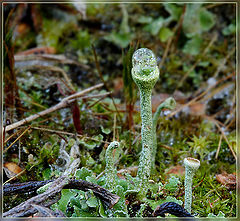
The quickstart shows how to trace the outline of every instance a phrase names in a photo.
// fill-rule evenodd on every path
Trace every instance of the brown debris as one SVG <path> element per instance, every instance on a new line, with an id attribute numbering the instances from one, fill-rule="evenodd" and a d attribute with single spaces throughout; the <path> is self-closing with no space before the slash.
<path id="1" fill-rule="evenodd" d="M 221 174 L 217 174 L 216 176 L 216 180 L 227 188 L 230 189 L 235 189 L 236 187 L 236 175 L 232 174 L 223 173 Z"/>
<path id="2" fill-rule="evenodd" d="M 176 165 L 176 166 L 171 167 L 167 169 L 166 174 L 171 174 L 180 175 L 180 176 L 184 175 L 185 171 L 184 167 L 180 165 Z"/>
<path id="3" fill-rule="evenodd" d="M 56 49 L 52 47 L 36 47 L 38 48 L 34 48 L 20 52 L 15 55 L 23 55 L 38 54 L 54 54 L 56 53 Z"/>
<path id="4" fill-rule="evenodd" d="M 22 172 L 22 170 L 16 163 L 12 162 L 7 162 L 3 164 L 4 167 L 3 167 L 8 177 L 9 178 L 10 178 L 21 172 Z"/>

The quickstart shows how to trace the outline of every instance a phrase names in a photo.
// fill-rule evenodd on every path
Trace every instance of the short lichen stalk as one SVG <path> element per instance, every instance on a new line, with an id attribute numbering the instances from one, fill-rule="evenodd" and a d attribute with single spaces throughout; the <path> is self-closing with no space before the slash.
<path id="1" fill-rule="evenodd" d="M 192 195 L 192 180 L 194 175 L 196 171 L 199 167 L 200 165 L 200 161 L 194 158 L 189 157 L 184 159 L 185 171 L 185 201 L 184 208 L 191 214 Z"/>
<path id="2" fill-rule="evenodd" d="M 162 110 L 165 109 L 169 109 L 171 110 L 175 108 L 176 106 L 176 102 L 174 98 L 170 97 L 164 101 L 164 102 L 159 105 L 153 117 L 153 143 L 152 160 L 152 167 L 153 169 L 155 165 L 155 161 L 157 149 L 157 125 L 158 119 L 160 115 Z"/>
<path id="3" fill-rule="evenodd" d="M 154 86 L 159 77 L 159 71 L 157 65 L 156 59 L 154 55 L 151 50 L 145 48 L 141 48 L 136 51 L 133 55 L 132 62 L 133 62 L 132 75 L 134 81 L 137 85 L 139 89 L 140 93 L 140 104 L 141 110 L 142 128 L 141 132 L 142 142 L 142 149 L 138 171 L 137 176 L 139 183 L 140 192 L 144 195 L 147 190 L 146 186 L 148 183 L 149 178 L 151 169 L 152 153 L 153 141 L 152 118 L 151 93 Z"/>
<path id="4" fill-rule="evenodd" d="M 114 168 L 113 150 L 118 148 L 119 146 L 119 142 L 115 141 L 114 141 L 110 143 L 106 151 L 105 157 L 106 161 L 106 166 L 105 170 L 106 178 L 106 188 L 110 190 L 113 190 L 116 185 L 117 171 L 115 167 Z"/>

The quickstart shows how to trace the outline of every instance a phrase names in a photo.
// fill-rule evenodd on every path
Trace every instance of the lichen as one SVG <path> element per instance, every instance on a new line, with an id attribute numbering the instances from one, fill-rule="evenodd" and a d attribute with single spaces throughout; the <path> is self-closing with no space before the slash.
<path id="1" fill-rule="evenodd" d="M 142 195 L 146 195 L 145 194 L 147 190 L 147 186 L 151 170 L 152 153 L 153 141 L 153 132 L 152 128 L 153 124 L 152 117 L 151 94 L 154 86 L 159 77 L 159 71 L 157 65 L 156 59 L 152 51 L 146 48 L 141 48 L 134 52 L 132 59 L 133 68 L 132 69 L 132 76 L 134 81 L 137 85 L 139 89 L 140 93 L 140 102 L 141 110 L 142 128 L 141 132 L 142 140 L 142 149 L 137 176 L 139 183 L 139 188 Z"/>
<path id="2" fill-rule="evenodd" d="M 119 146 L 119 142 L 115 141 L 114 141 L 110 143 L 106 151 L 105 157 L 106 159 L 106 166 L 105 170 L 106 178 L 106 186 L 109 190 L 113 190 L 116 185 L 116 181 L 117 171 L 115 167 L 114 168 L 114 163 L 113 150 L 118 148 Z"/>
<path id="3" fill-rule="evenodd" d="M 191 158 L 189 157 L 184 159 L 185 171 L 185 201 L 184 208 L 190 213 L 191 213 L 192 195 L 192 180 L 196 170 L 198 169 L 200 165 L 200 161 L 194 158 Z"/>

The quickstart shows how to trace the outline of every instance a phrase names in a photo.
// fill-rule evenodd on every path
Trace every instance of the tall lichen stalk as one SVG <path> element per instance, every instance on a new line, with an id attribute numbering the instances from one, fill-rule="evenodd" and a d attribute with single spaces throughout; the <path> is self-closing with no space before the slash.
<path id="1" fill-rule="evenodd" d="M 190 213 L 191 213 L 192 197 L 192 180 L 194 175 L 196 171 L 199 167 L 200 165 L 200 161 L 194 158 L 189 157 L 184 159 L 185 171 L 185 201 L 184 208 Z"/>
<path id="2" fill-rule="evenodd" d="M 115 141 L 114 141 L 110 143 L 106 151 L 105 157 L 106 159 L 106 166 L 105 170 L 106 178 L 106 186 L 109 190 L 113 190 L 116 185 L 116 181 L 117 171 L 115 167 L 114 168 L 114 163 L 113 150 L 118 148 L 119 146 L 119 142 Z"/>
<path id="3" fill-rule="evenodd" d="M 138 170 L 137 177 L 139 181 L 139 186 L 141 194 L 145 195 L 147 190 L 146 186 L 148 182 L 151 170 L 152 151 L 153 145 L 153 130 L 152 111 L 151 98 L 152 90 L 155 84 L 159 77 L 159 71 L 157 65 L 156 59 L 154 55 L 151 50 L 145 48 L 141 48 L 136 51 L 133 55 L 132 62 L 133 62 L 132 75 L 134 81 L 137 85 L 139 89 L 140 93 L 140 102 L 141 110 L 142 128 L 141 132 L 142 142 L 142 149 L 139 166 Z"/>

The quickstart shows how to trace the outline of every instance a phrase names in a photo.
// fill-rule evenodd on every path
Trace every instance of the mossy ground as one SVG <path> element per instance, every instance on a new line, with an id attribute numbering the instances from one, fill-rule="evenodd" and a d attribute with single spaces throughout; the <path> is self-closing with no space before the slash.
<path id="1" fill-rule="evenodd" d="M 236 161 L 229 147 L 230 145 L 236 153 L 236 126 L 235 57 L 236 27 L 235 4 L 220 3 L 198 4 L 198 8 L 191 8 L 192 4 L 160 4 L 87 4 L 86 11 L 79 12 L 71 4 L 28 4 L 24 5 L 16 4 L 4 5 L 5 41 L 8 46 L 15 54 L 31 48 L 40 47 L 54 47 L 55 54 L 64 54 L 71 62 L 67 63 L 62 60 L 53 64 L 51 60 L 39 61 L 38 65 L 57 66 L 66 72 L 76 92 L 104 81 L 107 87 L 91 94 L 97 94 L 112 91 L 112 97 L 85 99 L 79 99 L 77 103 L 70 108 L 65 108 L 39 118 L 30 123 L 31 127 L 3 156 L 3 163 L 13 162 L 27 171 L 11 182 L 21 182 L 50 179 L 60 175 L 66 162 L 59 155 L 60 143 L 62 139 L 67 141 L 66 151 L 69 153 L 74 142 L 78 140 L 80 155 L 80 168 L 85 167 L 94 174 L 90 180 L 101 183 L 97 177 L 105 168 L 105 153 L 108 143 L 115 139 L 121 142 L 121 148 L 115 152 L 116 165 L 118 170 L 138 165 L 141 148 L 141 122 L 138 103 L 137 88 L 129 76 L 131 68 L 131 55 L 135 48 L 140 47 L 150 48 L 158 59 L 160 70 L 160 77 L 154 88 L 153 95 L 161 100 L 153 101 L 153 107 L 169 96 L 174 96 L 181 111 L 177 111 L 173 116 L 165 110 L 159 119 L 157 132 L 158 148 L 156 159 L 156 167 L 151 176 L 152 183 L 147 199 L 143 202 L 147 205 L 145 209 L 133 194 L 123 197 L 115 216 L 125 216 L 123 205 L 127 205 L 129 215 L 134 216 L 142 208 L 138 215 L 148 216 L 157 204 L 167 199 L 184 203 L 184 176 L 182 172 L 174 173 L 175 178 L 170 179 L 169 169 L 183 164 L 183 159 L 190 156 L 198 158 L 202 163 L 193 180 L 193 203 L 192 208 L 193 214 L 199 217 L 205 217 L 212 213 L 218 215 L 220 211 L 227 217 L 236 217 L 236 188 L 230 189 L 216 180 L 216 175 L 221 173 L 236 174 Z M 57 104 L 63 97 L 71 93 L 61 73 L 51 70 L 45 71 L 28 61 L 15 61 L 15 71 L 16 81 L 10 77 L 13 66 L 9 61 L 10 57 L 5 57 L 4 93 L 4 126 L 7 119 L 15 122 Z M 94 211 L 94 215 L 103 217 L 112 213 L 104 210 L 102 204 L 90 196 L 94 203 L 82 198 L 80 207 L 74 205 L 65 213 L 69 216 L 87 216 Z M 29 198 L 29 194 L 3 198 L 5 212 L 10 208 Z M 19 95 L 14 95 L 22 104 L 9 102 L 11 89 L 5 86 L 17 83 Z M 4 144 L 6 149 L 28 126 L 24 125 L 14 130 L 20 132 Z M 115 191 L 121 195 L 131 186 L 124 187 L 131 184 L 120 182 L 120 187 Z M 78 117 L 83 136 L 76 138 L 76 118 Z M 99 64 L 99 71 L 94 55 L 92 45 L 94 45 Z M 51 128 L 52 132 L 34 128 Z M 86 20 L 82 19 L 81 13 L 86 13 Z M 10 178 L 4 173 L 4 182 Z M 185 105 L 194 99 L 191 105 Z M 73 133 L 68 136 L 63 132 Z M 12 43 L 8 38 L 12 35 Z M 7 133 L 5 139 L 12 134 Z M 193 25 L 192 18 L 196 19 Z M 76 115 L 79 109 L 80 116 Z"/>

